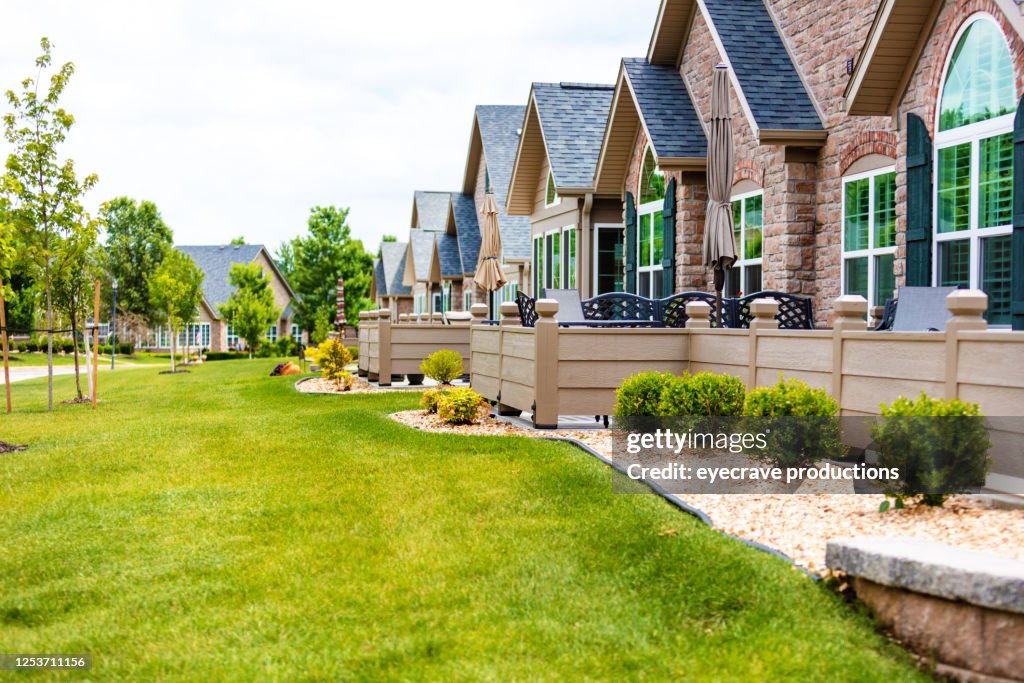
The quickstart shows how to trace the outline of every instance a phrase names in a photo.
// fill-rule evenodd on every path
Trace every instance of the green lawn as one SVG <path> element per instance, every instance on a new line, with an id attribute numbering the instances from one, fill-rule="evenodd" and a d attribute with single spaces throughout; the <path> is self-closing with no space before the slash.
<path id="1" fill-rule="evenodd" d="M 9 353 L 10 367 L 38 367 L 47 365 L 47 357 L 45 352 L 24 353 Z M 120 363 L 135 364 L 165 364 L 169 365 L 170 361 L 167 354 L 138 353 L 133 356 L 117 355 L 115 365 Z M 60 354 L 54 353 L 53 360 L 55 366 L 74 366 L 74 354 Z M 110 366 L 110 354 L 100 355 L 100 365 Z M 85 366 L 85 354 L 79 354 L 79 363 L 81 367 Z"/>
<path id="2" fill-rule="evenodd" d="M 15 385 L 17 414 L 0 417 L 0 439 L 30 445 L 29 451 L 0 455 L 0 653 L 94 653 L 93 678 L 104 680 L 556 680 L 569 679 L 879 681 L 927 680 L 906 655 L 875 632 L 870 619 L 784 562 L 715 533 L 653 495 L 612 495 L 609 468 L 570 445 L 512 438 L 478 438 L 423 434 L 394 424 L 385 414 L 416 406 L 417 395 L 305 396 L 292 390 L 293 378 L 266 378 L 275 360 L 209 363 L 184 375 L 159 375 L 154 367 L 105 376 L 98 412 L 79 404 L 46 415 L 43 381 Z M 70 395 L 71 377 L 59 377 L 57 396 Z"/>

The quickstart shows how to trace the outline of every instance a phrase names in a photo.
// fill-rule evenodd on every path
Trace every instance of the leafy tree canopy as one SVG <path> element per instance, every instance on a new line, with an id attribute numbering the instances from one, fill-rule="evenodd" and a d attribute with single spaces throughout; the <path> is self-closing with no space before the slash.
<path id="1" fill-rule="evenodd" d="M 233 325 L 236 334 L 245 340 L 251 356 L 253 350 L 267 333 L 270 326 L 274 324 L 282 312 L 275 304 L 272 290 L 259 264 L 255 263 L 247 264 L 238 263 L 231 266 L 228 279 L 234 290 L 227 301 L 219 307 L 221 315 Z"/>
<path id="2" fill-rule="evenodd" d="M 174 362 L 177 333 L 183 323 L 193 320 L 202 298 L 202 287 L 204 275 L 190 256 L 172 248 L 167 253 L 157 270 L 149 281 L 150 303 L 170 328 L 172 351 L 172 370 L 176 369 Z"/>
<path id="3" fill-rule="evenodd" d="M 126 197 L 118 197 L 101 206 L 101 217 L 106 226 L 107 269 L 111 277 L 118 281 L 118 308 L 155 322 L 163 313 L 155 308 L 151 301 L 149 283 L 172 248 L 173 236 L 155 204 L 147 200 L 139 201 Z"/>
<path id="4" fill-rule="evenodd" d="M 244 236 L 239 236 L 232 239 L 229 244 L 232 245 L 245 245 L 246 243 Z"/>

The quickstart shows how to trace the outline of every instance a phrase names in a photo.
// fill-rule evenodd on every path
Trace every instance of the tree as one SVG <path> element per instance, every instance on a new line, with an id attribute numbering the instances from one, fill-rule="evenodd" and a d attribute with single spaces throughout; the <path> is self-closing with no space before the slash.
<path id="1" fill-rule="evenodd" d="M 229 244 L 232 245 L 245 245 L 246 243 L 244 236 L 239 236 L 232 239 Z"/>
<path id="2" fill-rule="evenodd" d="M 119 310 L 141 316 L 149 322 L 156 322 L 160 313 L 153 306 L 150 299 L 149 282 L 172 247 L 173 236 L 155 204 L 147 200 L 139 201 L 126 197 L 119 197 L 106 202 L 101 209 L 101 217 L 106 225 L 106 266 L 110 276 L 118 282 L 118 297 Z M 104 301 L 108 301 L 109 297 L 104 296 Z"/>
<path id="3" fill-rule="evenodd" d="M 238 263 L 231 266 L 228 279 L 234 290 L 225 303 L 220 306 L 220 314 L 232 324 L 236 333 L 245 340 L 251 359 L 253 350 L 266 334 L 269 328 L 279 318 L 281 311 L 275 306 L 273 293 L 258 263 L 246 264 Z"/>
<path id="4" fill-rule="evenodd" d="M 177 336 L 182 324 L 193 319 L 202 298 L 202 286 L 204 275 L 189 256 L 180 251 L 173 249 L 168 252 L 160 266 L 149 282 L 150 302 L 167 323 L 171 337 L 171 350 L 172 372 L 176 371 Z"/>
<path id="5" fill-rule="evenodd" d="M 95 290 L 95 283 L 101 276 L 102 271 L 100 265 L 101 257 L 97 245 L 97 230 L 93 227 L 87 227 L 60 241 L 53 260 L 53 306 L 68 319 L 70 323 L 74 342 L 74 362 L 77 398 L 81 399 L 83 395 L 80 378 L 80 369 L 78 349 L 78 333 L 91 308 Z"/>
<path id="6" fill-rule="evenodd" d="M 392 243 L 397 242 L 397 236 L 390 234 L 385 234 L 382 238 L 382 242 L 388 243 Z"/>
<path id="7" fill-rule="evenodd" d="M 290 283 L 295 271 L 295 261 L 294 250 L 291 242 L 282 242 L 279 247 L 277 252 L 274 256 L 274 260 L 284 278 Z"/>
<path id="8" fill-rule="evenodd" d="M 41 275 L 46 309 L 47 345 L 48 409 L 53 410 L 53 336 L 52 261 L 60 240 L 88 226 L 90 222 L 81 204 L 82 197 L 97 181 L 95 174 L 78 181 L 72 159 L 59 160 L 58 151 L 75 119 L 59 105 L 60 98 L 74 72 L 74 65 L 68 61 L 50 76 L 48 91 L 40 97 L 38 82 L 52 63 L 51 42 L 45 37 L 40 41 L 43 54 L 34 61 L 39 73 L 37 78 L 29 77 L 22 81 L 22 93 L 7 90 L 7 98 L 12 110 L 4 116 L 5 137 L 11 148 L 2 182 L 2 191 L 9 203 L 6 214 L 14 227 L 21 234 L 35 270 Z"/>
<path id="9" fill-rule="evenodd" d="M 358 312 L 370 309 L 369 291 L 372 274 L 373 257 L 365 251 L 360 240 L 352 239 L 350 228 L 347 224 L 348 208 L 318 207 L 311 209 L 308 221 L 308 235 L 295 238 L 288 244 L 290 255 L 283 244 L 279 252 L 289 261 L 287 270 L 282 269 L 297 295 L 296 311 L 306 331 L 314 338 L 316 321 L 325 317 L 330 321 L 334 321 L 336 301 L 336 284 L 338 278 L 343 278 L 345 285 L 345 308 L 347 321 L 351 324 L 358 322 Z"/>

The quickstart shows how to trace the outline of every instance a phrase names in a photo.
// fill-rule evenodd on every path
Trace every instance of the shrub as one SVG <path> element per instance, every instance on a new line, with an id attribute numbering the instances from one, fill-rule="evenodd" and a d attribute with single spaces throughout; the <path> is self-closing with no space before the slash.
<path id="1" fill-rule="evenodd" d="M 348 374 L 345 369 L 351 362 L 351 357 L 345 347 L 339 340 L 328 339 L 320 343 L 317 349 L 317 361 L 321 369 L 322 376 L 327 379 L 338 381 L 343 379 L 341 375 Z"/>
<path id="2" fill-rule="evenodd" d="M 134 355 L 134 345 L 130 342 L 122 342 L 117 344 L 118 349 L 118 353 L 124 355 Z"/>
<path id="3" fill-rule="evenodd" d="M 246 358 L 247 354 L 240 352 L 232 352 L 207 352 L 205 355 L 205 361 L 213 361 L 228 360 Z"/>
<path id="4" fill-rule="evenodd" d="M 342 371 L 334 380 L 337 387 L 344 391 L 349 391 L 352 389 L 354 382 L 354 377 L 349 371 Z"/>
<path id="5" fill-rule="evenodd" d="M 680 377 L 673 377 L 667 381 L 660 396 L 658 410 L 661 415 L 670 416 L 739 416 L 742 412 L 745 396 L 745 387 L 741 380 L 731 375 L 702 372 L 694 375 L 687 373 Z"/>
<path id="6" fill-rule="evenodd" d="M 357 361 L 359 357 L 359 350 L 358 346 L 349 346 L 347 348 L 351 357 L 353 361 Z"/>
<path id="7" fill-rule="evenodd" d="M 459 353 L 451 350 L 441 349 L 428 356 L 420 365 L 420 369 L 423 374 L 441 384 L 449 384 L 463 374 L 463 359 Z"/>
<path id="8" fill-rule="evenodd" d="M 73 339 L 68 338 L 64 338 L 59 341 L 61 350 L 66 354 L 73 354 L 75 350 L 75 343 Z"/>
<path id="9" fill-rule="evenodd" d="M 482 396 L 469 388 L 457 388 L 449 391 L 437 401 L 437 414 L 444 422 L 454 425 L 464 425 L 473 424 L 485 417 L 489 409 L 489 404 Z"/>
<path id="10" fill-rule="evenodd" d="M 16 343 L 16 348 L 19 353 L 26 353 L 28 350 L 28 345 L 26 341 L 21 341 Z"/>
<path id="11" fill-rule="evenodd" d="M 964 492 L 983 485 L 991 463 L 987 453 L 991 445 L 978 404 L 954 400 L 932 399 L 923 392 L 915 401 L 901 396 L 890 404 L 881 406 L 882 419 L 871 426 L 872 437 L 878 444 L 878 465 L 884 468 L 899 467 L 898 480 L 887 482 L 885 493 L 902 502 L 904 498 L 915 498 L 926 505 L 941 506 L 950 494 Z"/>
<path id="12" fill-rule="evenodd" d="M 276 356 L 277 347 L 275 342 L 272 342 L 265 338 L 261 338 L 254 353 L 255 358 L 268 358 Z"/>
<path id="13" fill-rule="evenodd" d="M 100 344 L 98 352 L 100 355 L 110 355 L 112 350 L 111 345 L 107 344 Z"/>
<path id="14" fill-rule="evenodd" d="M 744 421 L 746 433 L 766 433 L 767 448 L 753 453 L 779 467 L 807 466 L 825 457 L 840 458 L 845 451 L 842 441 L 837 402 L 823 389 L 813 389 L 798 379 L 781 379 L 775 386 L 756 388 L 747 394 L 743 408 L 743 415 L 752 418 Z"/>
<path id="15" fill-rule="evenodd" d="M 292 338 L 287 336 L 281 338 L 276 342 L 275 349 L 275 355 L 282 357 L 288 357 L 295 354 L 297 345 Z"/>
<path id="16" fill-rule="evenodd" d="M 659 405 L 662 393 L 665 387 L 673 378 L 672 374 L 649 371 L 632 375 L 623 382 L 616 392 L 615 414 L 616 418 L 623 417 L 655 416 L 660 415 Z"/>
<path id="17" fill-rule="evenodd" d="M 38 352 L 40 348 L 39 343 L 37 339 L 30 339 L 26 344 L 26 348 L 28 352 Z"/>
<path id="18" fill-rule="evenodd" d="M 441 399 L 449 394 L 451 390 L 438 388 L 433 388 L 424 392 L 421 398 L 420 405 L 427 413 L 437 413 L 438 409 L 438 403 Z"/>

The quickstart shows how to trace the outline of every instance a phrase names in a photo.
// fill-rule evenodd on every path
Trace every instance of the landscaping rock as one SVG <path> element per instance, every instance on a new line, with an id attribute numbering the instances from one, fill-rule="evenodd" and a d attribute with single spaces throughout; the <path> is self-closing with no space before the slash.
<path id="1" fill-rule="evenodd" d="M 829 568 L 883 585 L 1010 612 L 1024 613 L 1024 561 L 1011 559 L 912 538 L 860 538 L 828 541 L 826 552 L 826 564 Z"/>

